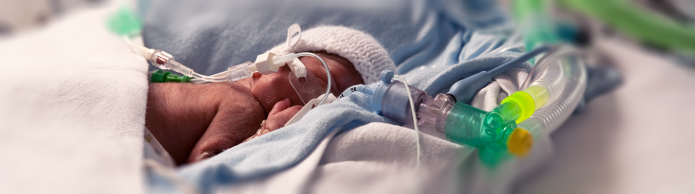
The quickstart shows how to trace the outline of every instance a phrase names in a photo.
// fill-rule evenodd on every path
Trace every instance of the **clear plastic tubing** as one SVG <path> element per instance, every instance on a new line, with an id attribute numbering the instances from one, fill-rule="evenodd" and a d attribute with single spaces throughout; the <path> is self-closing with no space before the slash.
<path id="1" fill-rule="evenodd" d="M 229 67 L 226 74 L 221 76 L 215 75 L 209 77 L 219 78 L 214 81 L 225 81 L 234 82 L 240 80 L 244 78 L 251 77 L 253 73 L 258 71 L 256 65 L 249 61 L 248 61 L 241 64 Z M 292 53 L 287 55 L 281 56 L 274 56 L 272 61 L 274 65 L 280 66 L 286 63 L 291 61 L 300 56 L 312 56 L 305 53 L 300 53 L 296 54 Z"/>
<path id="2" fill-rule="evenodd" d="M 565 85 L 564 81 L 566 80 L 564 74 L 563 66 L 561 65 L 564 61 L 560 59 L 566 55 L 576 51 L 575 49 L 565 46 L 561 46 L 551 52 L 540 60 L 533 68 L 525 81 L 520 88 L 525 90 L 526 89 L 533 86 L 538 85 L 544 86 L 547 90 L 549 94 L 549 101 L 554 101 L 559 96 Z"/>
<path id="3" fill-rule="evenodd" d="M 456 103 L 453 97 L 448 94 L 439 94 L 434 98 L 423 91 L 399 81 L 391 81 L 394 72 L 388 70 L 381 73 L 381 80 L 373 87 L 361 85 L 346 90 L 341 96 L 349 95 L 354 91 L 359 91 L 372 95 L 372 109 L 386 117 L 409 124 L 433 127 L 438 131 L 445 134 L 452 141 L 478 148 L 485 148 L 490 156 L 497 156 L 509 153 L 520 156 L 525 155 L 533 144 L 532 134 L 523 129 L 517 129 L 515 122 L 504 122 L 500 114 L 495 112 L 487 112 L 461 102 Z M 411 101 L 418 106 L 408 106 Z M 414 111 L 416 119 L 412 119 Z M 405 89 L 409 87 L 410 93 Z"/>
<path id="4" fill-rule="evenodd" d="M 549 58 L 544 58 L 540 61 L 539 65 L 548 64 L 552 65 L 546 65 L 546 69 L 538 71 L 538 69 L 532 70 L 531 75 L 529 75 L 529 78 L 534 77 L 536 78 L 529 86 L 525 87 L 522 85 L 523 89 L 528 92 L 534 90 L 534 88 L 539 88 L 545 92 L 544 96 L 535 101 L 536 110 L 540 109 L 546 104 L 555 100 L 563 90 L 565 85 L 565 79 L 561 60 L 542 60 Z M 537 76 L 534 74 L 539 74 Z"/>
<path id="5" fill-rule="evenodd" d="M 564 50 L 553 55 L 553 57 L 559 59 L 561 65 L 563 70 L 565 79 L 564 89 L 557 98 L 545 107 L 538 110 L 528 119 L 520 123 L 517 127 L 528 130 L 535 138 L 542 134 L 549 134 L 568 118 L 582 99 L 587 83 L 587 74 L 583 62 L 573 55 L 578 51 L 568 47 Z M 553 58 L 549 58 L 548 61 L 559 61 L 557 60 L 549 60 Z"/>
<path id="6" fill-rule="evenodd" d="M 151 49 L 135 44 L 127 38 L 124 38 L 125 42 L 129 45 L 134 52 L 144 57 L 150 61 L 152 65 L 164 70 L 172 70 L 194 79 L 190 81 L 194 83 L 217 82 L 223 82 L 225 81 L 234 82 L 244 78 L 251 77 L 254 72 L 258 72 L 258 68 L 256 64 L 249 61 L 238 65 L 232 66 L 226 71 L 210 76 L 203 75 L 196 72 L 182 64 L 176 61 L 172 55 L 160 50 Z M 301 56 L 311 56 L 320 60 L 324 66 L 328 75 L 328 79 L 331 80 L 331 78 L 328 67 L 320 57 L 312 53 L 305 52 L 301 53 L 292 53 L 281 56 L 274 56 L 270 65 L 272 69 L 276 69 L 288 62 L 289 62 Z M 306 74 L 306 70 L 303 66 L 302 68 L 293 69 L 293 71 L 300 71 L 300 74 Z M 328 81 L 328 86 L 330 90 L 331 81 Z"/>
<path id="7" fill-rule="evenodd" d="M 522 122 L 532 116 L 535 111 L 543 107 L 549 102 L 554 101 L 564 89 L 565 78 L 562 63 L 564 62 L 558 58 L 570 51 L 566 48 L 561 46 L 551 50 L 548 55 L 544 56 L 531 71 L 521 88 L 523 90 L 514 93 L 503 100 L 500 106 L 496 107 L 493 111 L 502 114 L 505 120 L 516 120 L 516 124 Z"/>

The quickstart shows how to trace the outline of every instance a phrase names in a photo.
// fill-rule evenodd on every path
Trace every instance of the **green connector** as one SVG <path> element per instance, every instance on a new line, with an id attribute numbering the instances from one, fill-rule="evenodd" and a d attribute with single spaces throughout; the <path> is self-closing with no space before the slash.
<path id="1" fill-rule="evenodd" d="M 647 43 L 686 54 L 695 55 L 695 26 L 680 23 L 646 9 L 633 1 L 621 0 L 557 0 L 559 5 L 581 13 L 606 24 L 632 38 L 643 41 Z"/>
<path id="2" fill-rule="evenodd" d="M 512 3 L 512 10 L 517 26 L 520 26 L 526 50 L 531 50 L 540 45 L 547 44 L 553 44 L 559 42 L 559 38 L 554 23 L 551 19 L 548 6 L 548 0 L 514 0 Z M 531 59 L 531 63 L 534 64 L 535 59 Z"/>
<path id="3" fill-rule="evenodd" d="M 545 105 L 548 101 L 550 97 L 547 89 L 540 85 L 535 85 L 530 87 L 523 91 L 519 91 L 514 93 L 503 100 L 499 106 L 495 108 L 492 112 L 500 114 L 505 122 L 514 121 L 518 124 L 531 117 L 535 111 L 539 109 Z"/>
<path id="4" fill-rule="evenodd" d="M 109 30 L 121 36 L 131 37 L 139 34 L 142 29 L 143 23 L 140 18 L 136 15 L 134 11 L 127 7 L 123 6 L 115 13 L 109 17 L 107 23 Z"/>
<path id="5" fill-rule="evenodd" d="M 477 148 L 483 147 L 496 141 L 503 138 L 507 133 L 511 133 L 511 131 L 505 131 L 503 120 L 499 114 L 495 113 L 488 114 L 488 112 L 479 109 L 463 103 L 456 103 L 451 110 L 447 118 L 446 119 L 445 132 L 448 138 Z"/>
<path id="6" fill-rule="evenodd" d="M 463 103 L 456 103 L 449 112 L 446 120 L 445 133 L 448 138 L 454 141 L 478 148 L 480 149 L 480 153 L 483 160 L 496 161 L 501 158 L 500 156 L 512 154 L 518 156 L 525 156 L 531 148 L 533 143 L 533 138 L 529 132 L 523 129 L 517 128 L 514 120 L 506 122 L 502 115 L 494 111 L 488 112 L 479 109 Z"/>
<path id="7" fill-rule="evenodd" d="M 505 151 L 506 147 L 502 144 L 495 144 L 490 146 L 478 149 L 478 155 L 480 160 L 484 166 L 493 168 L 497 166 L 503 161 L 507 159 L 512 158 L 511 154 Z"/>
<path id="8" fill-rule="evenodd" d="M 167 71 L 159 70 L 155 70 L 151 75 L 151 80 L 150 78 L 151 83 L 155 83 L 174 82 L 190 82 L 191 77 L 177 75 Z"/>
<path id="9" fill-rule="evenodd" d="M 518 124 L 532 116 L 535 110 L 535 105 L 533 97 L 525 92 L 521 91 L 514 93 L 502 101 L 500 106 L 496 107 L 492 112 L 496 112 L 502 115 L 505 121 L 513 121 Z"/>

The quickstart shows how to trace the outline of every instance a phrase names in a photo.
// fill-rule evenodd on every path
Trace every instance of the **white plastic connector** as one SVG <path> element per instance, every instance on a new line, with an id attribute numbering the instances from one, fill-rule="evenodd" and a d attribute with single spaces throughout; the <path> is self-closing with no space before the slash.
<path id="1" fill-rule="evenodd" d="M 257 56 L 255 63 L 255 70 L 262 74 L 268 74 L 277 72 L 281 66 L 289 63 L 289 66 L 294 74 L 298 77 L 306 77 L 307 73 L 306 67 L 298 59 L 298 54 L 292 53 L 280 56 L 273 53 L 268 52 Z"/>
<path id="2" fill-rule="evenodd" d="M 246 62 L 241 64 L 228 68 L 227 73 L 227 80 L 231 82 L 234 82 L 244 78 L 251 77 L 256 68 L 254 64 L 250 62 Z"/>
<path id="3" fill-rule="evenodd" d="M 278 56 L 277 55 L 273 57 L 273 62 L 275 65 L 282 66 L 286 64 L 287 64 L 295 75 L 296 77 L 301 78 L 306 77 L 307 73 L 307 71 L 305 65 L 297 58 L 300 56 L 294 53 L 289 53 L 289 54 Z"/>
<path id="4" fill-rule="evenodd" d="M 275 55 L 273 58 L 273 63 L 275 63 L 277 65 L 283 65 L 288 62 L 290 62 L 297 58 L 298 56 L 294 53 L 290 53 L 285 55 L 279 56 L 281 55 Z"/>
<path id="5" fill-rule="evenodd" d="M 280 66 L 285 65 L 283 64 L 278 65 L 273 63 L 273 58 L 276 54 L 268 52 L 267 52 L 260 55 L 258 55 L 256 60 L 254 63 L 258 72 L 262 74 L 269 74 L 274 73 L 278 71 Z"/>

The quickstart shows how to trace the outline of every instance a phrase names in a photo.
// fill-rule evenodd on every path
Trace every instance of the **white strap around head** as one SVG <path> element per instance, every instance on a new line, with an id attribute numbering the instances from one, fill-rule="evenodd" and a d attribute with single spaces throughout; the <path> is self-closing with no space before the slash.
<path id="1" fill-rule="evenodd" d="M 294 52 L 294 46 L 298 43 L 301 38 L 301 30 L 300 26 L 296 23 L 294 24 L 293 24 L 288 28 L 288 32 L 286 42 L 287 46 L 290 50 L 290 52 Z M 295 38 L 294 35 L 297 34 L 297 35 Z"/>
<path id="2" fill-rule="evenodd" d="M 291 25 L 288 29 L 286 43 L 288 49 L 290 53 L 294 53 L 294 48 L 297 43 L 301 40 L 301 27 L 296 23 Z M 291 62 L 287 63 L 290 68 L 297 78 L 298 77 L 306 77 L 307 73 L 306 67 L 304 65 L 299 59 L 295 59 Z"/>
<path id="3" fill-rule="evenodd" d="M 305 66 L 300 60 L 296 58 L 292 61 L 286 62 L 283 64 L 270 64 L 273 63 L 271 59 L 276 55 L 283 56 L 294 55 L 293 47 L 301 40 L 301 29 L 299 25 L 295 23 L 288 28 L 287 38 L 286 42 L 287 48 L 283 51 L 276 53 L 267 52 L 257 56 L 256 62 L 255 63 L 257 71 L 262 74 L 268 74 L 277 72 L 280 66 L 287 64 L 295 75 L 297 77 L 307 77 L 307 71 Z"/>

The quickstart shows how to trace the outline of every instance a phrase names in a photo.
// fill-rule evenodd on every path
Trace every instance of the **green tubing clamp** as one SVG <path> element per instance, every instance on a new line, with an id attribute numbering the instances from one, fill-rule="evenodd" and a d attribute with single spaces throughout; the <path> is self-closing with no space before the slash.
<path id="1" fill-rule="evenodd" d="M 191 77 L 177 75 L 167 71 L 160 70 L 156 70 L 151 74 L 150 78 L 150 82 L 153 83 L 178 82 L 190 82 Z"/>
<path id="2" fill-rule="evenodd" d="M 613 27 L 633 38 L 635 38 L 651 44 L 688 54 L 695 54 L 695 26 L 686 24 L 680 24 L 665 17 L 650 12 L 642 8 L 627 0 L 557 0 L 561 5 L 582 13 L 611 25 Z"/>
<path id="3" fill-rule="evenodd" d="M 142 20 L 133 10 L 126 6 L 123 6 L 114 13 L 109 16 L 107 22 L 107 26 L 110 31 L 115 33 L 120 36 L 129 37 L 133 37 L 139 35 L 143 27 L 143 23 Z"/>

